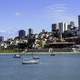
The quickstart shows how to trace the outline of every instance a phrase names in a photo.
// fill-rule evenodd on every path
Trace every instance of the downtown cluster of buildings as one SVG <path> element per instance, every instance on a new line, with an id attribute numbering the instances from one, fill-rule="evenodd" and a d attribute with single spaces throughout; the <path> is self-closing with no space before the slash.
<path id="1" fill-rule="evenodd" d="M 72 21 L 71 20 L 69 24 L 61 22 L 60 22 L 56 24 L 57 23 L 52 24 L 51 29 L 52 27 L 51 32 L 46 31 L 43 29 L 40 33 L 36 34 L 34 34 L 32 29 L 30 28 L 28 29 L 28 33 L 26 36 L 26 32 L 25 30 L 21 30 L 18 32 L 18 36 L 13 39 L 11 38 L 5 41 L 4 42 L 2 35 L 0 38 L 0 49 L 15 49 L 19 48 L 21 49 L 30 48 L 30 49 L 34 48 L 38 49 L 39 48 L 45 48 L 54 47 L 52 48 L 58 47 L 56 48 L 61 47 L 70 47 L 74 45 L 74 44 L 80 44 L 79 37 L 80 39 L 80 16 L 78 16 L 78 26 L 75 26 L 75 23 Z M 78 43 L 77 42 L 78 40 Z"/>

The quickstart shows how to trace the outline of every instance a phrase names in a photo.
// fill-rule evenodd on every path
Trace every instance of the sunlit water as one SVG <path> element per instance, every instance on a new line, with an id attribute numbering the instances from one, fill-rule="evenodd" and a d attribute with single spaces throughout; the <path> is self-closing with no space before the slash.
<path id="1" fill-rule="evenodd" d="M 40 63 L 38 64 L 29 64 L 23 65 L 22 62 L 22 58 L 18 59 L 19 58 L 13 58 L 13 55 L 10 55 L 6 56 L 0 56 L 0 80 L 80 80 L 80 55 L 58 55 L 54 56 L 44 55 L 39 55 L 40 59 Z M 30 56 L 25 56 L 28 57 L 32 57 Z"/>

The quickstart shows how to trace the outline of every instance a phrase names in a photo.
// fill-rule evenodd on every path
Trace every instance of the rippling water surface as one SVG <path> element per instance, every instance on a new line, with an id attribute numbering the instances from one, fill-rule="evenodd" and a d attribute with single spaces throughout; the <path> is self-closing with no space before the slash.
<path id="1" fill-rule="evenodd" d="M 0 56 L 0 80 L 80 80 L 80 55 L 57 55 L 53 56 L 45 55 L 39 55 L 40 59 L 40 63 L 38 64 L 29 64 L 23 65 L 22 62 L 22 58 L 18 59 L 19 58 L 13 58 L 13 55 L 3 56 L 4 55 Z M 28 57 L 32 57 L 30 56 L 25 56 Z"/>

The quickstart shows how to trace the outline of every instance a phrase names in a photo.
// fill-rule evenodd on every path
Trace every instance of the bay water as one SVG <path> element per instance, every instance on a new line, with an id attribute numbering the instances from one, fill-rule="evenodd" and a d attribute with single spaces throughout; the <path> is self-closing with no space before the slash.
<path id="1" fill-rule="evenodd" d="M 40 63 L 38 64 L 29 64 L 23 65 L 22 62 L 23 56 L 20 58 L 13 58 L 13 55 L 0 55 L 0 80 L 80 80 L 80 55 L 57 55 L 53 56 L 45 55 L 39 55 L 40 59 Z M 32 57 L 28 55 L 29 56 L 25 56 L 28 58 L 29 57 Z"/>

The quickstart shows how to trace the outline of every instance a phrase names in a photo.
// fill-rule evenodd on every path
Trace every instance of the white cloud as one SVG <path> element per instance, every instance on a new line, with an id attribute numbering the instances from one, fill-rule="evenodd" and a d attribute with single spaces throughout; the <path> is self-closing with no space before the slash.
<path id="1" fill-rule="evenodd" d="M 57 4 L 50 5 L 45 7 L 45 13 L 48 17 L 50 20 L 57 21 L 66 21 L 66 18 L 69 17 L 68 13 L 69 15 L 68 10 L 68 5 L 67 4 L 59 3 Z"/>
<path id="2" fill-rule="evenodd" d="M 1 30 L 0 29 L 0 33 L 5 33 L 7 31 Z"/>
<path id="3" fill-rule="evenodd" d="M 20 12 L 16 12 L 16 16 L 20 16 L 22 14 Z"/>
<path id="4" fill-rule="evenodd" d="M 67 5 L 65 4 L 54 4 L 56 5 L 51 5 L 46 7 L 46 10 L 51 13 L 55 13 L 56 15 L 57 12 L 64 13 L 67 11 Z"/>

